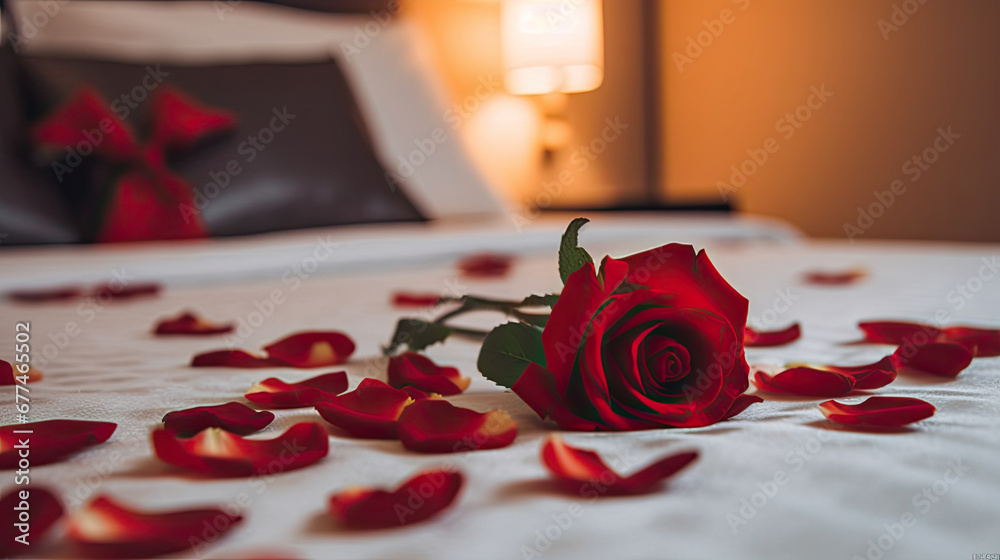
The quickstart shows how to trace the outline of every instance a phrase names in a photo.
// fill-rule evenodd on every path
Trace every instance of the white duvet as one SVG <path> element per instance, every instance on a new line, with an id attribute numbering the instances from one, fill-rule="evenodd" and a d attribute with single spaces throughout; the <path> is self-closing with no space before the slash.
<path id="1" fill-rule="evenodd" d="M 601 451 L 619 471 L 630 472 L 675 449 L 698 448 L 702 458 L 658 492 L 638 497 L 573 498 L 547 490 L 538 447 L 555 426 L 540 420 L 512 393 L 502 391 L 475 372 L 476 344 L 457 340 L 430 349 L 429 356 L 474 377 L 470 389 L 452 401 L 481 411 L 502 406 L 518 421 L 519 437 L 509 448 L 448 456 L 425 456 L 404 451 L 398 442 L 332 438 L 330 455 L 317 465 L 271 478 L 215 480 L 190 477 L 159 462 L 150 453 L 149 432 L 169 410 L 238 400 L 256 380 L 275 375 L 294 381 L 319 373 L 297 370 L 194 369 L 187 366 L 193 354 L 225 346 L 222 338 L 157 339 L 148 333 L 155 319 L 191 308 L 211 319 L 240 321 L 237 343 L 251 350 L 299 329 L 341 329 L 358 341 L 358 352 L 347 368 L 354 386 L 364 375 L 385 376 L 379 350 L 403 312 L 388 304 L 393 290 L 515 296 L 559 290 L 555 247 L 565 219 L 539 220 L 520 233 L 507 222 L 488 225 L 359 227 L 179 244 L 0 250 L 0 288 L 98 282 L 118 277 L 165 282 L 161 297 L 102 305 L 77 302 L 34 305 L 0 302 L 0 348 L 13 349 L 15 321 L 31 322 L 33 356 L 46 379 L 32 386 L 31 419 L 70 418 L 117 421 L 119 428 L 109 441 L 60 463 L 32 469 L 32 483 L 57 489 L 71 508 L 100 493 L 138 507 L 152 509 L 237 504 L 245 522 L 205 550 L 206 557 L 244 557 L 268 553 L 307 558 L 581 558 L 938 559 L 1000 552 L 1000 430 L 1000 358 L 978 359 L 954 381 L 938 383 L 901 379 L 876 393 L 923 398 L 937 406 L 938 414 L 902 433 L 864 433 L 829 429 L 813 400 L 769 400 L 724 423 L 705 428 L 618 433 L 565 433 L 568 444 Z M 766 329 L 801 321 L 805 336 L 789 347 L 748 350 L 751 363 L 807 361 L 845 365 L 876 361 L 891 348 L 840 344 L 858 338 L 857 321 L 875 318 L 930 320 L 943 309 L 953 323 L 1000 325 L 1000 292 L 994 280 L 1000 246 L 803 241 L 779 225 L 753 220 L 596 216 L 581 238 L 594 256 L 621 255 L 675 240 L 705 247 L 724 276 L 751 301 L 751 323 Z M 467 485 L 454 507 L 429 522 L 389 532 L 353 533 L 337 528 L 324 513 L 329 493 L 355 485 L 394 486 L 420 469 L 449 463 L 467 474 Z M 459 279 L 452 264 L 457 255 L 484 249 L 520 254 L 510 278 L 485 281 Z M 799 275 L 806 270 L 860 267 L 870 271 L 866 280 L 847 288 L 804 286 Z M 282 411 L 265 433 L 270 438 L 298 421 L 320 419 L 313 410 Z M 13 394 L 0 397 L 2 424 L 14 422 Z M 486 314 L 469 320 L 487 327 L 501 319 Z M 58 545 L 37 554 L 57 558 L 67 551 Z M 80 326 L 75 337 L 63 334 L 70 322 Z M 12 475 L 0 483 L 4 492 L 13 486 Z"/>

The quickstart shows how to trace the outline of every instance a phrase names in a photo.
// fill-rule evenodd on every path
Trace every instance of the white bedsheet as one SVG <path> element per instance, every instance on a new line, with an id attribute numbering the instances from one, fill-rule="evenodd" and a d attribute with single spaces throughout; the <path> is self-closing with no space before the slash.
<path id="1" fill-rule="evenodd" d="M 155 319 L 189 307 L 214 320 L 248 319 L 276 289 L 286 297 L 259 326 L 249 329 L 243 346 L 251 350 L 298 329 L 343 329 L 358 342 L 358 353 L 348 368 L 354 386 L 365 374 L 385 375 L 377 353 L 402 313 L 389 305 L 389 293 L 399 289 L 447 293 L 455 289 L 493 296 L 517 296 L 559 289 L 554 249 L 564 220 L 538 221 L 521 235 L 507 225 L 435 227 L 425 232 L 405 226 L 302 232 L 191 244 L 0 251 L 0 288 L 107 280 L 123 268 L 138 280 L 157 279 L 168 284 L 163 296 L 82 309 L 76 303 L 33 305 L 0 302 L 0 348 L 12 348 L 15 321 L 31 321 L 35 361 L 71 320 L 83 331 L 46 362 L 44 381 L 32 387 L 32 419 L 73 418 L 116 421 L 120 426 L 110 441 L 59 464 L 33 468 L 33 481 L 82 500 L 101 492 L 149 509 L 250 502 L 242 525 L 207 550 L 210 557 L 243 557 L 268 551 L 306 558 L 676 558 L 865 559 L 874 542 L 882 559 L 967 558 L 976 553 L 1000 553 L 1000 410 L 1000 358 L 978 359 L 954 381 L 937 383 L 901 379 L 876 393 L 923 398 L 938 407 L 937 415 L 901 433 L 864 433 L 828 429 L 813 400 L 770 400 L 754 406 L 734 420 L 706 428 L 619 433 L 565 433 L 568 443 L 598 450 L 627 473 L 666 453 L 684 448 L 700 449 L 701 459 L 660 491 L 640 497 L 602 497 L 592 502 L 548 491 L 538 455 L 540 444 L 555 427 L 538 419 L 514 394 L 501 391 L 476 373 L 474 344 L 458 340 L 430 349 L 429 356 L 474 377 L 471 388 L 452 402 L 477 409 L 506 408 L 519 423 L 519 438 L 509 448 L 449 456 L 427 456 L 405 452 L 399 444 L 332 437 L 330 456 L 317 465 L 262 481 L 201 479 L 176 472 L 152 458 L 147 436 L 166 411 L 235 400 L 255 381 L 273 375 L 296 381 L 317 373 L 297 370 L 194 369 L 187 366 L 192 354 L 224 346 L 217 338 L 155 340 L 148 332 Z M 872 362 L 889 352 L 888 347 L 839 345 L 859 337 L 854 324 L 869 318 L 905 318 L 929 321 L 943 308 L 955 323 L 1000 325 L 1000 291 L 994 278 L 978 283 L 969 279 L 993 273 L 1000 246 L 892 243 L 809 242 L 771 223 L 605 216 L 584 230 L 583 241 L 595 256 L 622 255 L 666 242 L 682 241 L 705 247 L 725 277 L 751 301 L 751 322 L 771 329 L 801 320 L 804 339 L 784 348 L 748 350 L 751 363 L 811 362 L 849 364 Z M 453 463 L 467 475 L 467 485 L 455 506 L 435 520 L 401 530 L 355 534 L 336 528 L 324 514 L 329 493 L 353 485 L 394 486 L 419 469 Z M 522 253 L 510 278 L 486 281 L 458 280 L 451 265 L 455 256 L 478 248 Z M 846 289 L 809 287 L 799 281 L 802 270 L 866 267 L 871 276 Z M 287 271 L 307 261 L 319 239 L 341 244 L 300 284 L 281 280 Z M 271 438 L 295 422 L 320 419 L 313 410 L 283 411 L 265 433 Z M 13 422 L 12 393 L 0 396 L 0 421 Z M 965 283 L 980 287 L 969 301 L 950 291 Z M 471 324 L 490 325 L 499 317 L 470 317 Z M 38 554 L 56 558 L 66 551 L 56 546 Z M 909 512 L 916 525 L 903 527 L 900 519 Z M 782 486 L 773 482 L 779 470 L 788 476 Z M 4 476 L 0 487 L 10 489 L 13 477 Z M 928 488 L 935 501 L 918 497 Z"/>

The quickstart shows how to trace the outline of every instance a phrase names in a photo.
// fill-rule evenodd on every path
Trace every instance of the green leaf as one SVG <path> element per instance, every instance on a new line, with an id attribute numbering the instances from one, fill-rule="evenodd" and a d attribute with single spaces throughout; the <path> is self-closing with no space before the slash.
<path id="1" fill-rule="evenodd" d="M 385 349 L 386 354 L 393 354 L 402 346 L 407 346 L 410 351 L 421 351 L 432 345 L 442 342 L 455 333 L 455 329 L 448 326 L 416 319 L 402 319 L 398 322 L 396 330 L 389 345 Z"/>
<path id="2" fill-rule="evenodd" d="M 578 242 L 579 230 L 590 220 L 582 217 L 573 220 L 568 226 L 562 237 L 559 253 L 559 272 L 563 282 L 565 284 L 569 276 L 588 263 L 594 263 L 593 259 L 589 253 L 584 249 L 578 246 Z"/>
<path id="3" fill-rule="evenodd" d="M 498 326 L 487 336 L 481 348 L 477 363 L 478 369 L 486 378 L 503 387 L 511 388 L 529 364 L 534 363 L 544 367 L 546 363 L 542 338 L 542 330 L 526 324 L 513 322 Z"/>
<path id="4" fill-rule="evenodd" d="M 558 302 L 559 294 L 547 294 L 543 295 L 532 295 L 527 297 L 519 303 L 518 307 L 553 307 Z"/>
<path id="5" fill-rule="evenodd" d="M 514 311 L 513 316 L 522 322 L 535 327 L 544 328 L 546 325 L 549 318 L 549 314 L 537 314 L 527 313 L 519 311 Z"/>

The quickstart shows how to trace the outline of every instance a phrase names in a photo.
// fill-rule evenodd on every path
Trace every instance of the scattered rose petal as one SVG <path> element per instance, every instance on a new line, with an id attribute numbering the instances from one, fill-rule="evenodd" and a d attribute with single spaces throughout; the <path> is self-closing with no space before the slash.
<path id="1" fill-rule="evenodd" d="M 346 362 L 355 350 L 355 343 L 346 335 L 339 332 L 306 332 L 294 334 L 264 347 L 269 357 L 274 360 L 279 360 L 290 366 L 300 368 L 309 368 L 324 367 L 342 364 Z"/>
<path id="2" fill-rule="evenodd" d="M 322 400 L 331 398 L 345 391 L 348 387 L 348 381 L 346 372 L 340 371 L 317 376 L 295 383 L 288 383 L 276 378 L 269 378 L 257 383 L 244 394 L 245 398 L 258 405 L 269 408 L 280 409 L 285 409 L 309 407 Z"/>
<path id="3" fill-rule="evenodd" d="M 140 283 L 121 285 L 111 283 L 107 283 L 94 288 L 92 295 L 99 300 L 110 299 L 128 299 L 141 296 L 154 296 L 159 294 L 162 290 L 162 285 L 155 283 Z"/>
<path id="4" fill-rule="evenodd" d="M 975 357 L 995 357 L 1000 356 L 1000 330 L 960 326 L 956 326 L 943 329 L 936 341 L 941 342 L 951 342 L 963 345 L 972 351 Z"/>
<path id="5" fill-rule="evenodd" d="M 467 256 L 458 261 L 457 266 L 463 276 L 471 278 L 493 278 L 506 276 L 509 272 L 514 259 L 512 255 L 488 253 L 482 253 Z"/>
<path id="6" fill-rule="evenodd" d="M 4 360 L 0 359 L 0 386 L 5 386 L 14 385 L 19 382 L 17 378 L 26 377 L 26 383 L 34 383 L 43 379 L 43 374 L 39 371 L 29 367 L 27 373 L 23 374 L 12 364 Z"/>
<path id="7" fill-rule="evenodd" d="M 329 503 L 329 510 L 332 517 L 344 526 L 353 529 L 377 529 L 403 526 L 422 521 L 437 514 L 452 504 L 463 486 L 464 478 L 461 473 L 448 471 L 429 471 L 417 475 L 405 482 L 393 491 L 356 487 L 331 495 Z"/>
<path id="8" fill-rule="evenodd" d="M 841 286 L 853 284 L 868 275 L 864 269 L 852 269 L 854 270 L 834 271 L 810 271 L 803 274 L 804 281 L 809 284 L 828 286 Z"/>
<path id="9" fill-rule="evenodd" d="M 627 477 L 623 477 L 613 470 L 593 451 L 575 448 L 568 445 L 557 435 L 551 435 L 542 447 L 541 456 L 543 464 L 557 479 L 571 485 L 576 489 L 586 485 L 593 486 L 597 491 L 613 494 L 638 494 L 650 491 L 662 481 L 674 475 L 698 458 L 698 453 L 693 451 L 674 454 L 659 460 Z"/>
<path id="10" fill-rule="evenodd" d="M 282 367 L 285 363 L 267 358 L 254 355 L 242 350 L 220 350 L 199 354 L 194 357 L 191 365 L 194 367 L 222 367 L 245 368 L 267 368 Z"/>
<path id="11" fill-rule="evenodd" d="M 20 302 L 29 303 L 38 303 L 69 300 L 83 296 L 83 289 L 77 286 L 61 286 L 48 288 L 15 290 L 11 291 L 6 294 L 9 299 Z"/>
<path id="12" fill-rule="evenodd" d="M 439 393 L 432 393 L 423 391 L 412 386 L 406 386 L 401 389 L 409 396 L 409 397 L 415 401 L 422 400 L 430 398 L 440 398 L 443 396 Z"/>
<path id="13" fill-rule="evenodd" d="M 415 401 L 404 391 L 396 389 L 376 379 L 365 378 L 354 391 L 315 403 L 316 410 L 325 420 L 347 432 L 354 437 L 377 439 L 395 439 L 397 435 L 397 421 L 404 408 Z"/>
<path id="14" fill-rule="evenodd" d="M 0 469 L 11 469 L 18 468 L 19 458 L 19 445 L 26 440 L 30 448 L 30 466 L 40 466 L 58 461 L 87 447 L 101 443 L 109 439 L 117 427 L 115 423 L 78 420 L 55 419 L 37 422 L 9 425 L 0 427 Z"/>
<path id="15" fill-rule="evenodd" d="M 847 367 L 837 366 L 824 366 L 816 369 L 828 369 L 850 377 L 854 383 L 854 389 L 863 390 L 869 390 L 883 387 L 894 381 L 897 376 L 895 362 L 890 355 L 879 361 L 871 364 Z"/>
<path id="16" fill-rule="evenodd" d="M 169 412 L 163 418 L 164 429 L 181 437 L 190 437 L 207 428 L 220 428 L 238 435 L 248 435 L 261 430 L 270 424 L 274 418 L 274 414 L 268 411 L 257 411 L 239 402 L 231 402 L 221 405 L 197 407 L 188 409 Z"/>
<path id="17" fill-rule="evenodd" d="M 744 333 L 744 341 L 746 347 L 768 347 L 779 346 L 789 344 L 797 340 L 801 337 L 801 329 L 799 324 L 796 323 L 784 329 L 773 331 L 758 331 L 746 326 Z"/>
<path id="18" fill-rule="evenodd" d="M 773 375 L 757 369 L 753 378 L 754 384 L 761 390 L 773 393 L 787 394 L 810 397 L 835 397 L 847 395 L 854 389 L 854 382 L 851 377 L 834 371 L 801 366 L 785 370 Z"/>
<path id="19" fill-rule="evenodd" d="M 71 516 L 67 532 L 67 536 L 82 553 L 93 557 L 150 558 L 207 545 L 234 527 L 242 518 L 238 515 L 231 515 L 220 509 L 182 510 L 158 513 L 150 513 L 125 507 L 104 496 L 98 496 Z"/>
<path id="20" fill-rule="evenodd" d="M 442 297 L 434 294 L 424 294 L 404 292 L 398 292 L 393 295 L 392 302 L 394 306 L 406 308 L 419 307 L 426 307 L 435 306 Z"/>
<path id="21" fill-rule="evenodd" d="M 58 498 L 50 491 L 41 487 L 23 486 L 15 486 L 0 499 L 0 557 L 9 558 L 37 550 L 49 529 L 62 517 L 64 510 Z M 29 516 L 29 544 L 25 545 L 13 539 L 23 534 L 15 525 L 24 522 L 19 518 L 20 512 L 27 512 Z"/>
<path id="22" fill-rule="evenodd" d="M 294 425 L 283 434 L 271 440 L 246 439 L 218 428 L 209 428 L 188 439 L 180 439 L 168 430 L 160 429 L 153 432 L 152 439 L 156 456 L 168 464 L 214 476 L 223 477 L 250 476 L 256 474 L 274 474 L 304 467 L 313 464 L 328 454 L 328 432 L 317 422 L 306 422 Z"/>
<path id="23" fill-rule="evenodd" d="M 733 404 L 722 420 L 728 420 L 738 415 L 744 411 L 750 406 L 757 403 L 763 402 L 762 398 L 756 395 L 742 394 L 736 398 Z"/>
<path id="24" fill-rule="evenodd" d="M 161 320 L 154 329 L 154 333 L 158 335 L 208 335 L 221 334 L 232 332 L 235 328 L 233 324 L 229 324 L 213 323 L 200 318 L 192 312 L 185 312 L 174 318 Z"/>
<path id="25" fill-rule="evenodd" d="M 926 337 L 924 342 L 931 340 L 940 335 L 940 330 L 932 326 L 911 322 L 889 321 L 871 321 L 859 323 L 859 327 L 865 334 L 864 342 L 900 345 L 909 342 L 916 344 L 922 343 L 919 338 Z"/>
<path id="26" fill-rule="evenodd" d="M 425 399 L 405 407 L 397 422 L 398 435 L 405 448 L 415 451 L 434 453 L 443 453 L 502 448 L 513 442 L 517 434 L 517 426 L 508 413 L 500 409 L 484 413 L 457 407 L 446 401 L 435 399 Z"/>
<path id="27" fill-rule="evenodd" d="M 412 386 L 424 391 L 432 392 L 447 396 L 461 393 L 470 385 L 471 379 L 461 376 L 458 368 L 439 366 L 426 356 L 413 352 L 409 352 L 390 358 L 388 368 L 388 381 L 391 386 L 397 388 Z"/>
<path id="28" fill-rule="evenodd" d="M 832 400 L 824 402 L 819 405 L 822 412 L 828 419 L 841 424 L 875 426 L 901 426 L 919 421 L 932 416 L 935 412 L 935 407 L 929 403 L 918 398 L 873 396 L 858 404 L 852 405 L 840 403 Z"/>
<path id="29" fill-rule="evenodd" d="M 929 343 L 921 346 L 909 345 L 902 346 L 895 351 L 892 358 L 897 371 L 908 372 L 926 373 L 938 376 L 954 378 L 963 370 L 969 366 L 973 358 L 973 353 L 963 345 L 954 343 Z"/>

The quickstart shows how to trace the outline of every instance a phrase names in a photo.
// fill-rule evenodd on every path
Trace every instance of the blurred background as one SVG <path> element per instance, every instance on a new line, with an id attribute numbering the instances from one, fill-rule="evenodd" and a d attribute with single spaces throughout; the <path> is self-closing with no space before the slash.
<path id="1" fill-rule="evenodd" d="M 487 131 L 475 133 L 477 159 L 516 201 L 543 205 L 549 199 L 543 186 L 566 168 L 575 172 L 574 184 L 552 202 L 552 206 L 598 206 L 632 204 L 718 204 L 727 199 L 737 210 L 782 218 L 814 237 L 887 238 L 1000 241 L 1000 185 L 996 166 L 1000 159 L 1000 38 L 993 27 L 1000 18 L 1000 3 L 987 0 L 738 0 L 615 0 L 603 2 L 606 60 L 603 86 L 594 91 L 569 95 L 566 105 L 573 136 L 548 164 L 510 166 L 510 157 L 491 149 Z M 479 75 L 502 73 L 499 2 L 458 0 L 413 0 L 403 5 L 427 30 L 455 101 L 473 94 Z M 630 128 L 583 172 L 569 160 L 575 150 L 600 136 L 608 118 L 620 118 Z M 490 131 L 494 123 L 516 121 L 490 115 L 491 110 L 514 113 L 518 102 L 533 116 L 543 109 L 527 100 L 505 100 L 503 93 L 475 117 Z M 946 152 L 931 153 L 941 128 L 958 137 Z M 805 111 L 815 88 L 832 93 Z M 888 207 L 884 204 L 896 180 L 905 186 Z M 770 138 L 778 148 L 764 160 L 760 152 Z M 541 175 L 533 180 L 520 174 L 528 168 Z M 525 161 L 539 152 L 524 150 Z M 522 143 L 511 139 L 511 152 Z"/>
<path id="2" fill-rule="evenodd" d="M 513 221 L 551 210 L 614 209 L 733 211 L 773 217 L 789 222 L 810 236 L 846 239 L 893 239 L 1000 241 L 999 198 L 996 164 L 1000 159 L 1000 71 L 1000 38 L 994 28 L 1000 17 L 1000 3 L 989 0 L 529 0 L 291 0 L 285 4 L 351 13 L 338 15 L 341 30 L 332 52 L 345 59 L 390 35 L 381 30 L 401 25 L 413 33 L 442 112 L 435 117 L 458 135 L 462 152 Z M 58 52 L 61 33 L 108 22 L 52 14 L 37 41 L 24 41 L 28 54 Z M 392 173 L 425 138 L 411 135 L 413 141 L 378 150 L 381 163 Z M 212 1 L 219 23 L 250 13 L 253 2 Z M 31 14 L 66 2 L 16 2 L 17 20 L 31 25 Z M 272 21 L 271 32 L 279 43 L 297 44 L 299 32 Z M 95 2 L 107 13 L 133 2 Z M 187 46 L 194 31 L 176 36 L 178 47 Z M 402 88 L 390 93 L 403 99 L 414 94 Z M 367 93 L 354 89 L 363 106 Z M 273 7 L 276 18 L 289 8 Z M 324 20 L 309 16 L 314 28 Z M 558 70 L 535 72 L 548 64 Z"/>

